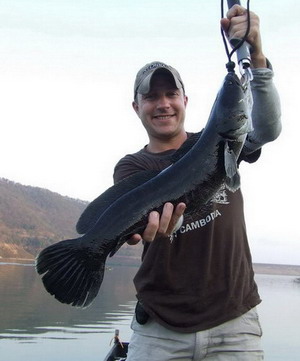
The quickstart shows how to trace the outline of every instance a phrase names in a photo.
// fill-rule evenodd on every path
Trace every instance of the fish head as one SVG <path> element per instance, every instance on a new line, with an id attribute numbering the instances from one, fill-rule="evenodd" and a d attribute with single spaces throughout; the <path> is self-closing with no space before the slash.
<path id="1" fill-rule="evenodd" d="M 219 135 L 228 140 L 235 140 L 244 139 L 246 135 L 251 129 L 251 123 L 248 94 L 250 91 L 245 88 L 236 74 L 230 71 L 226 76 L 217 96 L 213 109 L 215 113 L 213 118 Z"/>

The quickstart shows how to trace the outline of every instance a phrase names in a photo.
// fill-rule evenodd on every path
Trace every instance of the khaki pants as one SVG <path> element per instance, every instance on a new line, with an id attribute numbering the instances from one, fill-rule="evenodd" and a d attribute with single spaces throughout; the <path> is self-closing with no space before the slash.
<path id="1" fill-rule="evenodd" d="M 263 360 L 263 352 L 260 344 L 262 332 L 256 309 L 255 308 L 241 316 L 211 329 L 194 333 L 179 333 L 167 329 L 150 319 L 145 325 L 138 324 L 134 318 L 132 324 L 133 334 L 130 342 L 127 361 L 185 361 L 189 360 L 198 361 L 202 360 L 221 361 L 259 361 Z"/>

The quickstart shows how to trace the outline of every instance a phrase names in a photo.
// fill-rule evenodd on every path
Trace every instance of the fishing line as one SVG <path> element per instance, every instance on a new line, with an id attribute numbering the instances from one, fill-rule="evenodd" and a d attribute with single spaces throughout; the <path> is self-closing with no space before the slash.
<path id="1" fill-rule="evenodd" d="M 250 0 L 247 0 L 247 10 L 246 8 L 247 14 L 247 28 L 245 34 L 241 40 L 235 45 L 231 52 L 229 52 L 229 50 L 227 42 L 225 33 L 222 27 L 221 28 L 221 33 L 223 41 L 225 48 L 226 54 L 228 58 L 228 63 L 226 64 L 226 68 L 230 71 L 234 71 L 235 64 L 231 59 L 233 54 L 243 45 L 246 40 L 247 36 L 249 35 L 250 29 Z M 221 0 L 221 17 L 224 18 L 224 0 Z"/>

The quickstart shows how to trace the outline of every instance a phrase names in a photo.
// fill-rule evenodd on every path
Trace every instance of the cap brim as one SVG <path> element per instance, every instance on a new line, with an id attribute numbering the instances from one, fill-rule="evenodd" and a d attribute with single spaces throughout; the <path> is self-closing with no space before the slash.
<path id="1" fill-rule="evenodd" d="M 165 72 L 171 75 L 177 88 L 179 89 L 183 87 L 183 86 L 181 83 L 173 73 L 168 69 L 161 67 L 162 68 L 157 68 L 152 71 L 151 73 L 146 76 L 138 87 L 137 89 L 137 93 L 144 95 L 149 93 L 151 88 L 151 80 L 153 75 L 158 72 Z"/>

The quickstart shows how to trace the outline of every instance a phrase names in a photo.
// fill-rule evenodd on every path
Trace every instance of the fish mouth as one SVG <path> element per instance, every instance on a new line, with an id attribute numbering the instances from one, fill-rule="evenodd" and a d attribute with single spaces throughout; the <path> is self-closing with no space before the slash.
<path id="1" fill-rule="evenodd" d="M 235 73 L 229 72 L 225 77 L 224 81 L 227 82 L 232 83 L 230 82 L 235 83 L 241 85 L 241 83 L 238 77 Z"/>

